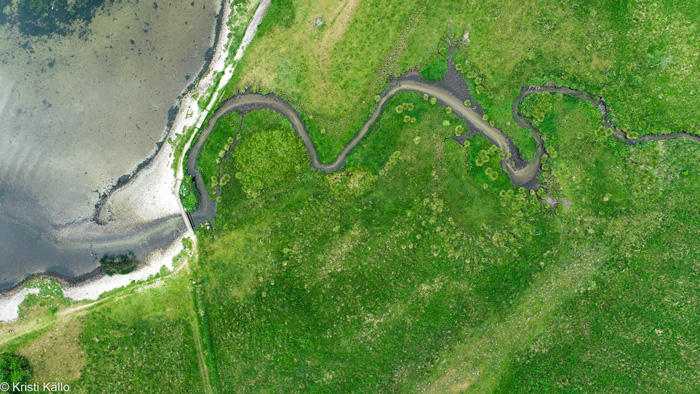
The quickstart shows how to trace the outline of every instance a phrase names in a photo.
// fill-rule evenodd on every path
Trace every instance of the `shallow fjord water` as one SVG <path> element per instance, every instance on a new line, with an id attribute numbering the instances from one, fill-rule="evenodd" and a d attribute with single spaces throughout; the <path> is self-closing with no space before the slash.
<path id="1" fill-rule="evenodd" d="M 196 77 L 204 65 L 205 54 L 213 42 L 220 3 L 215 0 L 124 1 L 113 3 L 94 0 L 98 3 L 90 17 L 63 25 L 50 23 L 50 12 L 61 3 L 47 0 L 44 18 L 23 24 L 21 16 L 12 21 L 13 2 L 0 2 L 0 83 L 0 290 L 10 287 L 30 274 L 51 271 L 70 276 L 82 275 L 91 271 L 98 265 L 94 256 L 109 252 L 124 252 L 125 243 L 113 240 L 98 247 L 80 240 L 69 243 L 56 242 L 51 233 L 72 223 L 90 220 L 100 196 L 120 177 L 131 172 L 157 149 L 156 143 L 164 138 L 169 114 L 178 96 Z M 128 248 L 142 253 L 166 244 L 184 229 L 184 224 L 173 218 L 156 222 L 124 236 L 132 237 Z M 57 34 L 36 34 L 53 28 Z"/>

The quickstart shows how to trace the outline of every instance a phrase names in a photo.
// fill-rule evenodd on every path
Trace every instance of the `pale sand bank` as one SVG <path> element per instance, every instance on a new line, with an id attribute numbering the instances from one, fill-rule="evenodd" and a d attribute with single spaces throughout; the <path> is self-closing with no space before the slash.
<path id="1" fill-rule="evenodd" d="M 19 305 L 25 298 L 29 294 L 38 294 L 39 290 L 37 289 L 21 289 L 9 294 L 8 294 L 0 298 L 0 322 L 9 322 L 17 319 L 19 310 Z"/>

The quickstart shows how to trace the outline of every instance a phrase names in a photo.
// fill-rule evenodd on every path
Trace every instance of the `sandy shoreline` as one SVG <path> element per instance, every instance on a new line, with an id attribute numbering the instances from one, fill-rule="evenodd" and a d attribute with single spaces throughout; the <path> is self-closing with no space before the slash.
<path id="1" fill-rule="evenodd" d="M 196 249 L 196 239 L 177 194 L 184 174 L 181 165 L 175 174 L 171 167 L 175 159 L 172 145 L 166 142 L 151 161 L 125 186 L 114 192 L 99 212 L 99 220 L 109 224 L 100 226 L 93 222 L 86 222 L 59 233 L 57 238 L 74 238 L 76 233 L 93 234 L 97 231 L 118 232 L 173 215 L 180 214 L 187 227 L 186 231 L 165 247 L 159 248 L 149 253 L 141 267 L 128 275 L 112 276 L 101 275 L 77 284 L 64 286 L 64 295 L 74 300 L 95 300 L 103 293 L 126 286 L 135 281 L 143 281 L 156 274 L 164 267 L 173 270 L 173 258 L 183 250 L 181 239 L 188 238 L 193 240 Z M 212 58 L 204 78 L 181 98 L 178 112 L 169 130 L 167 139 L 174 139 L 187 128 L 195 125 L 200 126 L 215 103 L 221 90 L 231 78 L 237 64 L 254 35 L 270 4 L 270 0 L 262 0 L 259 4 L 255 0 L 247 10 L 231 9 L 230 2 L 224 2 L 222 9 L 222 23 Z M 257 6 L 240 46 L 236 50 L 235 61 L 228 66 L 224 65 L 231 49 L 228 20 L 245 13 Z M 19 306 L 27 295 L 38 290 L 20 287 L 0 295 L 0 321 L 9 322 L 17 319 Z M 224 73 L 205 110 L 201 112 L 194 96 L 204 93 L 213 84 L 215 74 Z M 195 132 L 183 151 L 183 157 L 194 137 Z M 125 217 L 133 220 L 122 221 L 117 220 Z M 236 23 L 246 23 L 245 19 Z"/>
<path id="2" fill-rule="evenodd" d="M 150 277 L 159 273 L 163 266 L 172 271 L 174 269 L 173 260 L 183 249 L 181 241 L 189 235 L 186 234 L 179 237 L 166 248 L 158 249 L 150 253 L 147 259 L 148 263 L 139 269 L 127 275 L 104 276 L 92 280 L 88 280 L 82 283 L 64 288 L 63 292 L 66 297 L 76 301 L 85 300 L 97 300 L 102 293 L 128 285 L 135 281 L 137 282 L 146 280 Z"/>
<path id="3" fill-rule="evenodd" d="M 18 307 L 28 294 L 37 294 L 39 289 L 28 289 L 22 288 L 5 295 L 4 295 L 0 304 L 0 322 L 7 322 L 14 321 L 18 316 Z"/>

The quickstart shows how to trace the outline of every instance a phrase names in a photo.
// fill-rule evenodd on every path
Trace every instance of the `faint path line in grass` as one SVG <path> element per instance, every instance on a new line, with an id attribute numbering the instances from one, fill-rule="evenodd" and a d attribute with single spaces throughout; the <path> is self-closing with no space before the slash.
<path id="1" fill-rule="evenodd" d="M 201 332 L 202 328 L 200 319 L 198 313 L 197 291 L 193 287 L 192 292 L 192 306 L 190 311 L 191 317 L 191 322 L 193 330 L 193 337 L 196 350 L 200 373 L 205 394 L 213 394 L 214 392 L 211 382 L 209 369 L 206 360 L 206 358 L 202 344 L 202 336 Z M 188 276 L 191 278 L 191 272 L 188 263 L 187 272 Z"/>
<path id="2" fill-rule="evenodd" d="M 204 392 L 208 394 L 214 394 L 211 384 L 209 372 L 203 350 L 201 342 L 201 336 L 200 331 L 198 326 L 196 316 L 193 316 L 191 323 L 193 327 L 194 339 L 194 343 L 196 348 L 199 367 L 201 378 L 202 376 L 202 381 Z M 193 309 L 192 313 L 197 313 Z"/>
<path id="3" fill-rule="evenodd" d="M 539 274 L 535 282 L 515 303 L 509 315 L 495 318 L 485 323 L 475 335 L 463 341 L 449 352 L 454 356 L 443 360 L 435 369 L 440 371 L 432 380 L 419 386 L 417 391 L 436 392 L 462 392 L 468 389 L 477 392 L 493 392 L 499 376 L 505 368 L 513 353 L 523 349 L 545 331 L 547 327 L 553 323 L 555 310 L 575 295 L 575 291 L 592 279 L 602 263 L 603 252 L 593 249 L 584 253 L 578 252 L 563 266 L 556 266 Z"/>
<path id="4" fill-rule="evenodd" d="M 333 18 L 327 26 L 328 28 L 318 47 L 318 58 L 319 64 L 322 68 L 327 70 L 328 66 L 332 63 L 331 58 L 331 53 L 340 39 L 344 36 L 357 9 L 361 2 L 358 0 L 345 0 L 337 11 Z"/>
<path id="5" fill-rule="evenodd" d="M 215 356 L 205 312 L 201 308 L 199 298 L 199 293 L 196 287 L 192 287 L 192 310 L 194 321 L 196 325 L 195 330 L 196 335 L 195 339 L 198 353 L 198 361 L 200 364 L 200 370 L 204 375 L 205 381 L 203 382 L 208 393 L 216 393 L 220 391 L 218 373 Z"/>
<path id="6" fill-rule="evenodd" d="M 88 303 L 68 306 L 67 308 L 59 310 L 56 314 L 56 318 L 37 323 L 37 320 L 33 320 L 24 325 L 22 320 L 16 320 L 10 323 L 15 332 L 12 336 L 4 335 L 0 337 L 0 346 L 7 344 L 27 335 L 31 334 L 37 331 L 51 326 L 62 319 L 74 318 L 86 314 L 91 309 L 109 301 L 116 302 L 136 294 L 141 290 L 149 288 L 165 279 L 162 277 L 139 282 L 142 286 L 132 289 L 124 289 L 124 292 L 119 292 L 115 294 L 106 296 L 94 301 Z M 177 267 L 167 277 L 175 276 L 182 268 L 187 267 L 189 263 L 185 262 Z"/>
<path id="7" fill-rule="evenodd" d="M 0 338 L 0 346 L 10 343 L 41 330 L 49 328 L 59 322 L 86 314 L 89 309 L 97 306 L 108 301 L 118 301 L 132 294 L 125 294 L 118 296 L 109 296 L 84 304 L 70 306 L 65 309 L 60 310 L 56 313 L 55 318 L 47 318 L 43 323 L 33 319 L 25 324 L 20 320 L 10 323 L 14 331 L 12 336 L 4 335 Z"/>
<path id="8" fill-rule="evenodd" d="M 403 55 L 407 47 L 409 41 L 413 36 L 416 30 L 420 24 L 424 16 L 425 6 L 426 0 L 421 0 L 414 6 L 414 10 L 400 34 L 394 45 L 383 60 L 382 65 L 377 75 L 370 91 L 374 92 L 399 74 L 399 70 L 397 65 L 399 60 Z"/>

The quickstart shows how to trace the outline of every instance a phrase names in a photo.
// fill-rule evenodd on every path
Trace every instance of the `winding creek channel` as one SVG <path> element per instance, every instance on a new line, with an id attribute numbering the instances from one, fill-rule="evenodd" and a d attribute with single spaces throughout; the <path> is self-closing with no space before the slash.
<path id="1" fill-rule="evenodd" d="M 272 94 L 265 95 L 250 93 L 240 94 L 225 101 L 209 120 L 208 125 L 200 134 L 188 157 L 187 168 L 189 175 L 193 177 L 200 195 L 200 203 L 198 209 L 190 215 L 194 227 L 199 227 L 208 221 L 212 223 L 216 213 L 216 204 L 210 197 L 196 163 L 208 138 L 220 118 L 232 112 L 268 109 L 278 112 L 289 120 L 297 134 L 302 140 L 311 159 L 311 167 L 317 170 L 334 173 L 342 168 L 349 153 L 359 144 L 382 114 L 389 100 L 395 95 L 402 92 L 415 92 L 428 95 L 435 98 L 444 106 L 452 108 L 453 113 L 467 123 L 469 130 L 464 136 L 455 138 L 459 143 L 473 133 L 479 133 L 500 149 L 503 155 L 500 166 L 510 177 L 513 184 L 530 189 L 538 189 L 537 176 L 541 168 L 541 159 L 545 151 L 542 140 L 533 125 L 526 121 L 518 111 L 519 103 L 529 95 L 539 93 L 562 94 L 578 98 L 591 103 L 599 108 L 604 126 L 612 131 L 612 135 L 631 144 L 647 141 L 669 140 L 677 138 L 686 138 L 700 143 L 700 137 L 684 131 L 678 133 L 663 135 L 645 135 L 635 139 L 629 139 L 625 133 L 617 128 L 609 121 L 607 107 L 602 98 L 594 99 L 582 92 L 565 87 L 539 86 L 524 87 L 512 105 L 512 115 L 520 126 L 529 129 L 537 144 L 537 151 L 533 161 L 525 162 L 511 138 L 483 119 L 479 109 L 465 106 L 464 101 L 471 98 L 467 84 L 456 69 L 450 57 L 445 77 L 439 82 L 434 84 L 428 83 L 420 78 L 417 73 L 411 73 L 394 79 L 381 95 L 376 108 L 357 133 L 345 146 L 335 161 L 328 163 L 320 162 L 317 151 L 299 114 L 289 103 Z"/>

